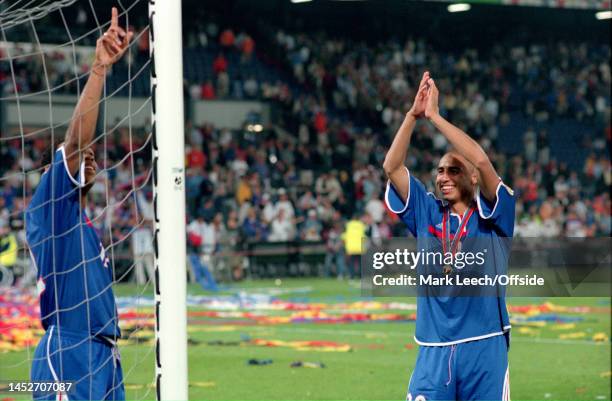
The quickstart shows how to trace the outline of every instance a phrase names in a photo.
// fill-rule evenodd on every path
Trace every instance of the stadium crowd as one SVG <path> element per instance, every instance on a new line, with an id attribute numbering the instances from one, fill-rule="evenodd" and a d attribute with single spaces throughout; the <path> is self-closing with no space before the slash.
<path id="1" fill-rule="evenodd" d="M 455 54 L 434 50 L 419 38 L 368 45 L 330 37 L 276 32 L 270 53 L 284 57 L 274 62 L 292 78 L 268 83 L 229 75 L 227 52 L 241 54 L 234 71 L 240 71 L 240 63 L 255 56 L 255 41 L 248 35 L 207 23 L 205 29 L 188 37 L 190 46 L 215 49 L 212 80 L 187 83 L 189 99 L 236 98 L 257 98 L 274 101 L 281 111 L 281 119 L 261 132 L 233 131 L 208 124 L 197 126 L 186 122 L 186 180 L 188 237 L 191 248 L 211 257 L 242 252 L 248 243 L 297 241 L 325 244 L 327 273 L 356 276 L 355 258 L 361 249 L 349 240 L 366 236 L 373 239 L 407 235 L 405 228 L 385 207 L 382 163 L 386 150 L 412 99 L 417 78 L 426 67 L 435 75 L 442 94 L 441 112 L 481 142 L 503 179 L 518 193 L 516 235 L 526 237 L 586 237 L 611 235 L 610 103 L 610 49 L 587 44 L 560 43 L 522 47 L 502 43 L 486 54 L 471 48 Z M 134 230 L 150 222 L 150 151 L 147 145 L 146 127 L 130 136 L 122 127 L 107 135 L 106 156 L 98 146 L 98 160 L 105 160 L 107 169 L 100 173 L 87 210 L 106 242 L 128 251 Z M 40 177 L 44 140 L 35 140 L 23 149 L 20 140 L 0 142 L 0 236 L 23 232 L 22 214 L 28 198 Z M 583 144 L 590 152 L 580 169 L 572 169 L 552 152 L 546 129 L 516 132 L 516 140 L 522 142 L 523 153 L 510 156 L 498 148 L 498 130 L 517 114 L 539 123 L 565 117 L 593 126 L 593 136 Z M 409 152 L 408 168 L 432 190 L 437 159 L 448 147 L 444 139 L 425 121 L 418 123 Z M 40 87 L 37 64 L 25 62 L 17 70 L 20 94 Z M 13 91 L 13 80 L 5 68 L 0 68 L 0 84 L 5 95 Z M 50 70 L 69 75 L 65 59 L 52 56 Z M 230 263 L 236 272 L 244 266 L 241 258 L 234 258 Z M 146 53 L 146 43 L 139 43 L 141 53 Z"/>

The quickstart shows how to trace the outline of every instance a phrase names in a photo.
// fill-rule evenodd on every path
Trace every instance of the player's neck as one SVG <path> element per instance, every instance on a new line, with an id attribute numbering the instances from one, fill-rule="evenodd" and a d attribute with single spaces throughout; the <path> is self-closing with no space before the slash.
<path id="1" fill-rule="evenodd" d="M 449 204 L 450 209 L 452 214 L 453 213 L 457 214 L 461 217 L 471 205 L 471 201 L 464 200 L 460 200 Z"/>
<path id="2" fill-rule="evenodd" d="M 85 208 L 87 204 L 87 196 L 86 194 L 82 194 L 80 198 L 80 205 L 82 209 L 86 209 Z"/>

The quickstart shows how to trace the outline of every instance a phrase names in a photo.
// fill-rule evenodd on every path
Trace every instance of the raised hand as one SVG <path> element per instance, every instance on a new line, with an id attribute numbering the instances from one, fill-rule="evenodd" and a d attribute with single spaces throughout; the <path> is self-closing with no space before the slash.
<path id="1" fill-rule="evenodd" d="M 431 119 L 438 115 L 439 115 L 439 106 L 438 104 L 439 92 L 435 84 L 434 80 L 430 78 L 427 83 L 428 83 L 428 90 L 427 94 L 426 107 L 424 113 L 426 118 Z"/>
<path id="2" fill-rule="evenodd" d="M 110 27 L 108 29 L 97 41 L 96 46 L 94 67 L 103 67 L 105 70 L 121 58 L 127 49 L 134 34 L 133 32 L 128 32 L 119 26 L 118 20 L 119 20 L 117 8 L 113 7 Z"/>
<path id="3" fill-rule="evenodd" d="M 429 87 L 428 82 L 430 78 L 429 72 L 425 71 L 421 80 L 415 99 L 411 108 L 408 113 L 417 119 L 422 117 L 426 107 L 427 101 L 427 96 Z"/>

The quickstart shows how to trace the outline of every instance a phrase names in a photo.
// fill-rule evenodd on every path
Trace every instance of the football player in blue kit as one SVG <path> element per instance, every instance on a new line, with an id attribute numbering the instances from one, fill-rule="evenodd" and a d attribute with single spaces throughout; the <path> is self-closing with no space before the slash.
<path id="1" fill-rule="evenodd" d="M 56 392 L 34 392 L 35 400 L 121 400 L 125 399 L 121 365 L 116 343 L 120 335 L 116 305 L 112 289 L 113 279 L 112 267 L 106 255 L 105 249 L 85 212 L 86 197 L 95 180 L 97 166 L 92 147 L 98 116 L 99 104 L 106 76 L 112 66 L 126 52 L 133 34 L 118 26 L 118 10 L 113 7 L 110 27 L 96 42 L 95 56 L 87 82 L 82 91 L 63 142 L 53 153 L 37 187 L 26 212 L 26 237 L 37 271 L 41 321 L 45 332 L 35 351 L 31 373 L 31 382 L 64 383 L 66 387 L 55 386 Z"/>
<path id="2" fill-rule="evenodd" d="M 389 180 L 385 196 L 388 208 L 400 217 L 412 235 L 421 240 L 440 241 L 445 252 L 456 252 L 466 238 L 484 238 L 492 248 L 489 256 L 494 255 L 491 263 L 496 272 L 505 272 L 510 249 L 507 239 L 513 236 L 515 212 L 515 199 L 513 191 L 503 183 L 482 147 L 464 132 L 444 119 L 439 113 L 437 88 L 434 80 L 425 72 L 420 83 L 414 102 L 397 133 L 384 161 L 384 170 Z M 497 296 L 445 297 L 441 296 L 417 296 L 417 316 L 415 340 L 420 346 L 415 368 L 410 379 L 407 397 L 408 401 L 459 400 L 510 400 L 508 357 L 510 325 L 503 291 Z M 404 164 L 412 133 L 417 120 L 424 117 L 429 120 L 454 148 L 440 159 L 435 180 L 436 189 L 442 198 L 427 192 L 424 185 L 408 171 Z M 444 266 L 444 273 L 452 272 L 452 266 Z"/>

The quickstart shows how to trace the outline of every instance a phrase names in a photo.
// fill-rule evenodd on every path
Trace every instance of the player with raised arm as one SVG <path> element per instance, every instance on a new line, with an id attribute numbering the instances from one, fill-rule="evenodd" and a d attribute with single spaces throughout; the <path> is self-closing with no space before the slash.
<path id="1" fill-rule="evenodd" d="M 122 371 L 116 342 L 120 335 L 116 305 L 112 289 L 113 278 L 112 267 L 101 242 L 85 212 L 86 196 L 94 182 L 97 167 L 92 146 L 98 115 L 99 104 L 106 76 L 110 68 L 126 52 L 133 35 L 119 26 L 118 10 L 113 7 L 110 27 L 97 41 L 89 77 L 76 106 L 63 143 L 57 148 L 39 183 L 26 212 L 26 237 L 37 269 L 41 319 L 45 333 L 35 351 L 31 374 L 31 382 L 62 383 L 66 385 L 57 392 L 34 392 L 34 399 L 41 400 L 61 399 L 84 400 L 124 399 Z"/>
<path id="2" fill-rule="evenodd" d="M 492 248 L 487 255 L 488 264 L 496 272 L 504 272 L 510 251 L 508 238 L 513 236 L 515 212 L 515 200 L 513 192 L 499 178 L 491 162 L 479 144 L 440 115 L 438 105 L 438 90 L 433 79 L 425 72 L 419 86 L 414 103 L 397 133 L 384 161 L 384 170 L 389 179 L 385 196 L 388 208 L 399 216 L 418 240 L 442 243 L 442 250 L 455 254 L 467 237 L 483 239 Z M 508 364 L 509 333 L 510 325 L 503 290 L 494 296 L 446 297 L 430 295 L 417 297 L 417 316 L 415 340 L 420 346 L 417 362 L 409 384 L 407 401 L 450 400 L 510 400 Z M 409 172 L 404 163 L 416 120 L 423 117 L 427 118 L 445 137 L 454 149 L 441 158 L 437 169 L 436 188 L 441 195 L 441 199 L 427 192 L 423 184 Z M 446 265 L 440 268 L 447 274 L 453 272 L 453 265 Z"/>

